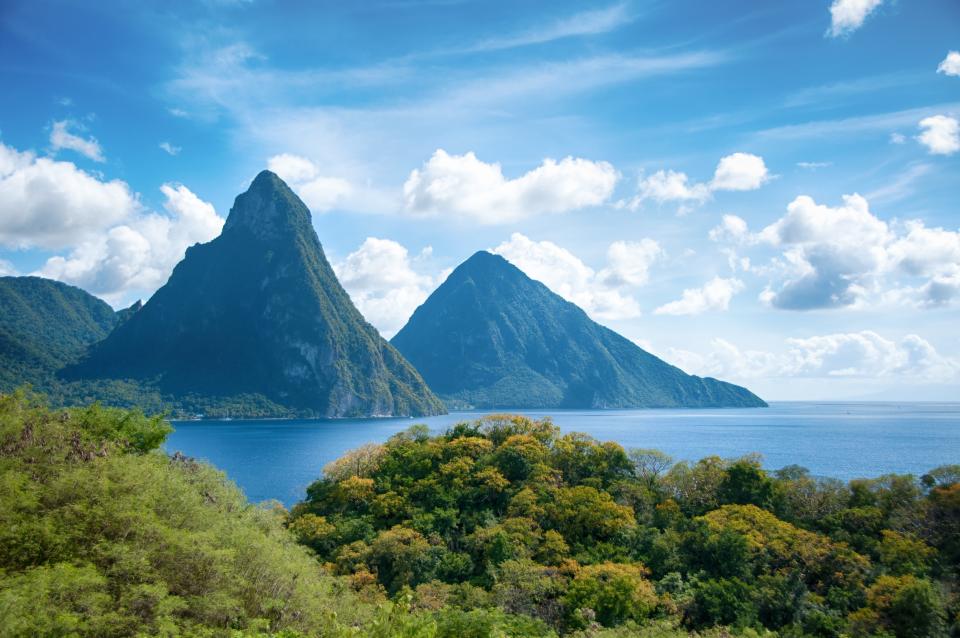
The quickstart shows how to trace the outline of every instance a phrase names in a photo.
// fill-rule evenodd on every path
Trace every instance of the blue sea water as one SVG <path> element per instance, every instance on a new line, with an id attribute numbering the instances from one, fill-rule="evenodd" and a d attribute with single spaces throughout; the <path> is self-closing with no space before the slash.
<path id="1" fill-rule="evenodd" d="M 960 403 L 839 403 L 782 402 L 765 409 L 682 410 L 513 410 L 532 417 L 551 416 L 563 432 L 581 431 L 599 440 L 615 441 L 624 446 L 661 449 L 678 460 L 696 460 L 712 454 L 727 458 L 754 452 L 761 453 L 766 468 L 774 469 L 793 464 L 803 465 L 816 475 L 845 479 L 878 476 L 885 473 L 922 473 L 941 464 L 960 463 Z M 205 460 L 225 471 L 254 502 L 275 498 L 289 506 L 303 499 L 306 487 L 320 476 L 323 466 L 346 451 L 368 442 L 381 442 L 416 423 L 425 423 L 436 433 L 459 421 L 474 419 L 490 412 L 456 412 L 447 415 L 418 419 L 400 418 L 318 420 L 177 421 L 164 449 Z"/>

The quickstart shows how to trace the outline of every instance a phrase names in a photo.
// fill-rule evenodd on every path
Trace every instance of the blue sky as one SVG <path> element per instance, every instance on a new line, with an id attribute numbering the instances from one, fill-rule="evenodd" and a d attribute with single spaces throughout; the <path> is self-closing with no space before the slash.
<path id="1" fill-rule="evenodd" d="M 389 337 L 451 269 L 479 248 L 496 250 L 604 323 L 688 371 L 739 381 L 768 399 L 957 399 L 960 382 L 960 338 L 956 331 L 960 293 L 960 52 L 960 5 L 950 0 L 850 0 L 795 2 L 477 2 L 444 0 L 325 3 L 211 0 L 193 3 L 3 2 L 0 14 L 0 272 L 51 276 L 82 287 L 119 307 L 148 296 L 164 282 L 187 245 L 215 237 L 235 197 L 258 171 L 269 166 L 286 178 L 311 208 L 320 238 L 345 287 L 370 321 Z"/>

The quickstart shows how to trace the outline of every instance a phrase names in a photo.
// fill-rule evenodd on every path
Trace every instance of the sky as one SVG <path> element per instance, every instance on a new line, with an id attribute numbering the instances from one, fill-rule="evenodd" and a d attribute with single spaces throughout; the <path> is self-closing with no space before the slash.
<path id="1" fill-rule="evenodd" d="M 740 382 L 769 400 L 957 400 L 960 388 L 960 7 L 955 0 L 660 1 L 504 2 L 459 0 L 114 2 L 2 1 L 0 14 L 0 274 L 48 276 L 81 287 L 118 308 L 148 297 L 164 283 L 188 246 L 215 238 L 236 197 L 264 167 L 276 171 L 305 200 L 328 258 L 360 311 L 389 339 L 455 266 L 479 249 L 497 252 L 599 321 L 688 372 Z"/>

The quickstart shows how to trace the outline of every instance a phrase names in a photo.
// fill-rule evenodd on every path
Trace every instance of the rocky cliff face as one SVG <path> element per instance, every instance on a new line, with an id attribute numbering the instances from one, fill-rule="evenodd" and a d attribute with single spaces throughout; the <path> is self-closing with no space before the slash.
<path id="1" fill-rule="evenodd" d="M 205 395 L 223 397 L 258 394 L 278 404 L 319 416 L 424 415 L 442 412 L 443 407 L 414 368 L 363 319 L 336 278 L 312 226 L 309 210 L 279 177 L 266 170 L 258 175 L 247 192 L 237 197 L 220 237 L 208 243 L 191 247 L 164 287 L 95 348 L 85 360 L 63 372 L 67 379 L 126 378 L 154 382 L 162 392 L 174 395 Z"/>
<path id="2" fill-rule="evenodd" d="M 592 321 L 580 308 L 564 300 L 499 256 L 480 251 L 458 267 L 414 314 L 408 323 L 391 341 L 418 369 L 433 389 L 452 405 L 485 408 L 558 408 L 759 407 L 767 404 L 743 387 L 708 378 L 694 377 L 648 353 L 620 335 Z"/>

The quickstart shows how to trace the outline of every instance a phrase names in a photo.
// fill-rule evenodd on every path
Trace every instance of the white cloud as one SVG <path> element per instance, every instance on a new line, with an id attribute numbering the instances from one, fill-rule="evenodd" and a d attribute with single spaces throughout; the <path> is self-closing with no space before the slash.
<path id="1" fill-rule="evenodd" d="M 853 304 L 866 292 L 865 287 L 886 262 L 885 247 L 892 237 L 887 224 L 870 213 L 867 200 L 858 194 L 843 196 L 843 206 L 834 207 L 818 204 L 809 196 L 799 196 L 787 206 L 787 215 L 759 232 L 759 240 L 785 248 L 784 263 L 788 273 L 785 283 L 777 292 L 767 290 L 762 298 L 776 307 L 797 310 L 848 306 Z"/>
<path id="2" fill-rule="evenodd" d="M 485 40 L 471 46 L 460 49 L 442 50 L 437 53 L 461 53 L 502 50 L 550 42 L 565 38 L 606 33 L 632 21 L 625 2 L 598 9 L 592 9 L 571 15 L 539 28 L 509 36 Z"/>
<path id="3" fill-rule="evenodd" d="M 907 233 L 891 243 L 888 248 L 889 257 L 897 266 L 908 274 L 919 276 L 929 276 L 942 273 L 944 265 L 953 265 L 960 269 L 960 233 L 948 231 L 941 228 L 927 228 L 921 221 L 906 222 Z"/>
<path id="4" fill-rule="evenodd" d="M 648 176 L 641 178 L 638 184 L 638 201 L 650 199 L 662 204 L 671 201 L 702 203 L 710 198 L 710 188 L 705 184 L 691 184 L 688 177 L 685 173 L 671 170 L 660 170 Z"/>
<path id="5" fill-rule="evenodd" d="M 832 162 L 812 162 L 802 161 L 795 164 L 800 168 L 808 170 L 815 170 L 828 167 L 832 165 Z"/>
<path id="6" fill-rule="evenodd" d="M 721 338 L 714 339 L 707 353 L 698 353 L 683 349 L 669 348 L 659 353 L 667 360 L 694 374 L 738 380 L 769 378 L 899 378 L 911 381 L 930 381 L 947 382 L 955 380 L 960 376 L 960 362 L 939 354 L 929 342 L 915 334 L 909 334 L 898 340 L 886 338 L 873 331 L 842 333 L 787 339 L 783 348 L 776 351 L 742 349 L 730 342 Z"/>
<path id="7" fill-rule="evenodd" d="M 744 286 L 743 282 L 734 278 L 725 278 L 715 277 L 699 288 L 685 289 L 682 294 L 681 299 L 666 304 L 657 308 L 654 314 L 683 315 L 697 315 L 709 311 L 724 311 L 728 309 L 730 301 L 735 294 L 743 290 Z"/>
<path id="8" fill-rule="evenodd" d="M 77 152 L 96 162 L 104 162 L 105 159 L 98 141 L 92 137 L 86 139 L 70 132 L 68 128 L 77 124 L 68 120 L 54 121 L 50 137 L 50 145 L 54 152 L 65 149 Z"/>
<path id="9" fill-rule="evenodd" d="M 212 205 L 200 199 L 184 185 L 165 184 L 160 188 L 165 197 L 164 207 L 167 215 L 144 212 L 95 236 L 79 242 L 66 257 L 56 256 L 49 258 L 37 274 L 79 286 L 115 305 L 125 305 L 135 298 L 148 296 L 165 282 L 190 245 L 211 240 L 219 234 L 224 220 L 217 215 Z"/>
<path id="10" fill-rule="evenodd" d="M 621 286 L 640 286 L 646 284 L 649 280 L 649 272 L 651 267 L 656 261 L 664 256 L 664 252 L 657 241 L 645 238 L 637 242 L 627 241 L 617 241 L 611 244 L 607 251 L 608 266 L 600 271 L 599 278 L 608 285 L 616 287 Z"/>
<path id="11" fill-rule="evenodd" d="M 330 210 L 345 202 L 355 191 L 349 181 L 340 177 L 322 176 L 317 165 L 310 160 L 300 156 L 285 153 L 268 158 L 268 167 L 290 185 L 313 212 L 318 213 Z"/>
<path id="12" fill-rule="evenodd" d="M 747 153 L 738 152 L 720 159 L 710 186 L 711 190 L 742 191 L 759 189 L 769 178 L 767 168 L 762 157 Z"/>
<path id="13" fill-rule="evenodd" d="M 557 294 L 582 308 L 593 317 L 600 319 L 625 319 L 641 315 L 639 303 L 624 289 L 646 283 L 650 266 L 664 254 L 656 241 L 646 239 L 636 242 L 614 242 L 607 250 L 607 266 L 597 272 L 569 251 L 549 241 L 536 242 L 519 233 L 514 233 L 509 240 L 502 243 L 491 251 L 503 256 L 533 279 L 541 282 Z"/>
<path id="14" fill-rule="evenodd" d="M 923 131 L 917 138 L 919 142 L 926 146 L 930 154 L 951 155 L 960 149 L 960 122 L 955 118 L 942 115 L 936 115 L 922 119 L 918 125 Z"/>
<path id="15" fill-rule="evenodd" d="M 890 134 L 889 140 L 891 144 L 901 145 L 906 143 L 906 136 L 898 132 L 894 132 Z"/>
<path id="16" fill-rule="evenodd" d="M 14 248 L 28 248 L 37 247 L 53 250 L 61 249 L 98 234 L 128 218 L 140 210 L 141 206 L 127 184 L 119 180 L 103 181 L 76 167 L 73 163 L 35 157 L 32 153 L 19 151 L 0 143 L 0 244 Z"/>
<path id="17" fill-rule="evenodd" d="M 439 281 L 431 277 L 420 274 L 413 269 L 413 262 L 404 246 L 391 240 L 368 237 L 360 247 L 334 266 L 338 278 L 363 316 L 387 338 L 392 337 L 406 322 L 415 310 L 427 297 Z M 427 256 L 432 252 L 428 247 L 422 255 Z"/>
<path id="18" fill-rule="evenodd" d="M 761 295 L 761 300 L 781 309 L 803 310 L 864 305 L 870 301 L 891 304 L 908 304 L 924 307 L 945 306 L 960 298 L 960 232 L 939 228 L 928 228 L 919 220 L 889 223 L 878 218 L 870 211 L 867 199 L 857 194 L 843 196 L 843 205 L 834 207 L 818 204 L 808 196 L 800 196 L 788 205 L 786 215 L 756 234 L 750 234 L 741 242 L 750 245 L 761 243 L 781 248 L 783 252 L 769 267 L 754 268 L 752 272 L 763 272 L 780 281 L 767 287 Z M 722 225 L 711 231 L 711 239 L 730 241 L 728 230 Z M 747 231 L 736 223 L 732 235 Z"/>
<path id="19" fill-rule="evenodd" d="M 741 243 L 750 240 L 750 235 L 747 222 L 738 216 L 730 214 L 724 214 L 720 224 L 709 231 L 708 235 L 711 240 L 716 242 Z"/>
<path id="20" fill-rule="evenodd" d="M 290 183 L 299 183 L 306 182 L 318 176 L 318 169 L 312 161 L 303 157 L 287 153 L 285 153 L 268 158 L 268 169 L 275 173 L 284 180 Z"/>
<path id="21" fill-rule="evenodd" d="M 937 72 L 950 76 L 960 76 L 960 52 L 956 51 L 950 51 L 944 60 L 938 65 Z"/>
<path id="22" fill-rule="evenodd" d="M 799 196 L 787 206 L 787 215 L 764 229 L 760 234 L 761 239 L 776 245 L 816 244 L 831 241 L 872 246 L 884 241 L 888 238 L 888 229 L 886 223 L 875 217 L 869 210 L 869 205 L 866 199 L 858 194 L 843 196 L 844 206 L 834 207 L 817 204 L 810 196 Z"/>
<path id="23" fill-rule="evenodd" d="M 175 156 L 179 154 L 182 149 L 182 147 L 172 145 L 172 144 L 166 141 L 164 141 L 159 144 L 159 148 L 161 149 L 171 156 Z"/>
<path id="24" fill-rule="evenodd" d="M 831 19 L 831 28 L 827 31 L 830 36 L 835 37 L 847 35 L 860 28 L 867 17 L 878 7 L 882 4 L 883 0 L 834 0 L 830 7 Z"/>
<path id="25" fill-rule="evenodd" d="M 628 203 L 620 202 L 618 205 L 636 209 L 646 200 L 652 200 L 660 204 L 668 202 L 680 202 L 679 214 L 684 214 L 689 211 L 688 205 L 701 204 L 710 199 L 714 191 L 743 191 L 759 189 L 769 178 L 768 170 L 762 157 L 747 153 L 738 152 L 721 158 L 715 170 L 713 180 L 708 183 L 693 183 L 685 173 L 671 170 L 660 170 L 648 176 L 641 175 L 638 184 L 637 195 Z"/>
<path id="26" fill-rule="evenodd" d="M 6 260 L 0 259 L 0 276 L 14 276 L 18 275 L 18 271 L 12 263 Z"/>
<path id="27" fill-rule="evenodd" d="M 414 215 L 426 217 L 439 216 L 467 217 L 486 224 L 507 223 L 538 214 L 561 213 L 602 204 L 610 198 L 619 175 L 610 163 L 570 157 L 557 161 L 548 158 L 538 167 L 515 179 L 505 179 L 499 164 L 482 162 L 471 152 L 461 155 L 451 155 L 439 148 L 421 169 L 413 169 L 403 188 L 405 210 Z"/>

